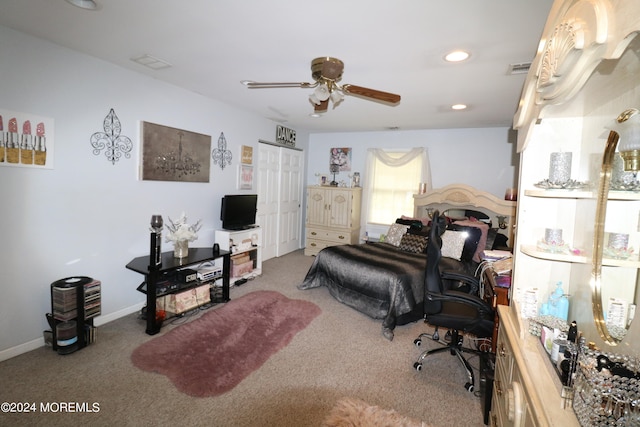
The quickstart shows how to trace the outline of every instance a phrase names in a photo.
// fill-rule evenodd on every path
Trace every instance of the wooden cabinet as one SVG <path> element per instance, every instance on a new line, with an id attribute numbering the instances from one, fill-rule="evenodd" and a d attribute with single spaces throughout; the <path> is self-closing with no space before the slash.
<path id="1" fill-rule="evenodd" d="M 640 48 L 640 38 L 634 37 L 640 29 L 640 3 L 617 0 L 555 0 L 543 32 L 540 48 L 525 82 L 518 110 L 514 118 L 514 127 L 518 132 L 518 147 L 520 162 L 516 247 L 514 251 L 513 299 L 524 301 L 525 295 L 537 294 L 537 307 L 549 297 L 558 282 L 562 282 L 563 291 L 569 295 L 569 322 L 575 320 L 587 339 L 600 347 L 607 345 L 595 327 L 591 286 L 597 290 L 600 309 L 608 316 L 610 300 L 612 309 L 624 304 L 629 307 L 634 305 L 640 265 L 637 254 L 629 256 L 611 256 L 596 237 L 599 185 L 607 138 L 618 116 L 627 109 L 640 107 L 640 62 L 637 53 Z M 622 191 L 612 186 L 606 205 L 606 217 L 602 224 L 605 234 L 612 233 L 628 235 L 628 247 L 640 247 L 640 198 L 637 191 Z M 569 182 L 560 186 L 549 181 L 551 160 L 558 153 L 571 153 Z M 562 230 L 562 245 L 548 245 L 544 240 L 546 229 Z M 595 259 L 603 247 L 601 281 L 593 282 Z M 634 313 L 630 308 L 614 326 L 622 330 Z M 621 165 L 619 172 L 615 166 L 610 172 L 612 183 L 616 181 L 616 174 L 622 174 Z M 630 340 L 630 351 L 640 348 L 637 340 Z M 522 316 L 536 311 L 533 305 L 531 310 L 523 309 Z"/>
<path id="2" fill-rule="evenodd" d="M 499 318 L 497 309 L 498 305 L 510 305 L 510 288 L 498 286 L 497 281 L 497 276 L 492 267 L 484 269 L 483 278 L 485 284 L 484 289 L 484 294 L 483 298 L 487 301 L 490 302 L 492 307 L 495 311 L 494 328 L 491 345 L 491 352 L 495 353 L 497 344 L 499 325 Z"/>
<path id="3" fill-rule="evenodd" d="M 569 321 L 575 320 L 587 340 L 604 349 L 609 344 L 595 327 L 605 323 L 594 321 L 594 313 L 607 316 L 607 304 L 611 297 L 634 303 L 640 263 L 636 257 L 601 256 L 600 231 L 629 235 L 629 246 L 636 248 L 640 245 L 639 223 L 640 201 L 636 191 L 609 191 L 606 202 L 606 215 L 603 219 L 597 199 L 608 194 L 600 189 L 601 180 L 616 173 L 604 153 L 617 117 L 625 110 L 640 107 L 640 61 L 638 54 L 640 47 L 640 3 L 622 0 L 555 0 L 541 37 L 538 52 L 532 63 L 514 119 L 520 157 L 516 242 L 512 286 L 512 306 L 498 306 L 500 317 L 491 423 L 497 426 L 564 426 L 579 425 L 572 409 L 563 409 L 562 387 L 550 361 L 538 338 L 529 333 L 527 317 L 537 314 L 541 303 L 546 300 L 558 282 L 562 282 L 564 292 L 569 294 Z M 561 153 L 572 153 L 568 179 L 559 183 L 552 179 L 551 161 Z M 635 354 L 640 347 L 633 325 L 619 350 L 623 353 Z M 546 229 L 562 230 L 561 238 L 556 244 L 545 241 Z M 596 260 L 602 260 L 602 281 L 594 274 Z"/>
<path id="4" fill-rule="evenodd" d="M 543 347 L 533 335 L 521 337 L 518 333 L 517 317 L 511 307 L 499 305 L 498 310 L 501 322 L 497 344 L 490 425 L 494 427 L 529 427 L 560 426 L 567 427 L 580 426 L 569 402 L 562 399 L 562 386 L 559 378 L 553 368 Z"/>
<path id="5" fill-rule="evenodd" d="M 360 224 L 361 188 L 326 187 L 320 186 L 311 186 L 307 188 L 306 225 L 306 240 L 305 255 L 315 255 L 322 249 L 329 246 L 344 244 L 354 244 L 359 242 Z"/>

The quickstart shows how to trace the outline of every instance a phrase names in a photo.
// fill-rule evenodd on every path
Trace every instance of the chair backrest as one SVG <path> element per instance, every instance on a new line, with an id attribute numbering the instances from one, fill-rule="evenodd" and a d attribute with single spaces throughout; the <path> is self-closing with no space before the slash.
<path id="1" fill-rule="evenodd" d="M 441 236 L 444 232 L 446 228 L 446 218 L 440 215 L 439 211 L 435 210 L 432 217 L 431 226 L 427 248 L 427 253 L 425 271 L 425 279 L 424 288 L 425 292 L 424 299 L 424 315 L 440 313 L 443 304 L 439 301 L 434 301 L 430 296 L 434 294 L 443 294 L 443 284 L 439 268 L 441 253 L 442 241 Z"/>

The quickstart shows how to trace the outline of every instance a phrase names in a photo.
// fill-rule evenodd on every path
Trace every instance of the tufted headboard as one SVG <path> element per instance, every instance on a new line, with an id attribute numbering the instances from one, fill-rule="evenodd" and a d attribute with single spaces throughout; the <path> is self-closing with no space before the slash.
<path id="1" fill-rule="evenodd" d="M 414 194 L 414 216 L 420 218 L 428 217 L 430 209 L 436 209 L 442 212 L 449 210 L 474 210 L 486 214 L 490 219 L 494 228 L 498 228 L 499 224 L 504 224 L 506 228 L 502 228 L 498 231 L 507 236 L 509 246 L 514 247 L 514 232 L 516 213 L 516 202 L 501 199 L 491 194 L 464 184 L 453 184 L 437 189 L 431 190 L 424 194 Z"/>

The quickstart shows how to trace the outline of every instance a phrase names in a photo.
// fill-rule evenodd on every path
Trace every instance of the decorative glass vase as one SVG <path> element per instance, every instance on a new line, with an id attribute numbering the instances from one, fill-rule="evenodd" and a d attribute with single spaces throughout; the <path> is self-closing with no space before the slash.
<path id="1" fill-rule="evenodd" d="M 174 242 L 174 257 L 179 259 L 188 257 L 188 249 L 189 251 L 188 245 L 189 241 L 187 240 L 179 240 Z"/>

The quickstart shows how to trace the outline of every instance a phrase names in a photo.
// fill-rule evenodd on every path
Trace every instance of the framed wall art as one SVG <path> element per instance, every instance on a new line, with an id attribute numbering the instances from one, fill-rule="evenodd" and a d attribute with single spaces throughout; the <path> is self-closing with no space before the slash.
<path id="1" fill-rule="evenodd" d="M 32 114 L 0 109 L 0 166 L 36 168 L 43 169 L 53 169 L 54 149 L 54 119 L 38 116 Z"/>
<path id="2" fill-rule="evenodd" d="M 248 165 L 252 165 L 253 153 L 253 148 L 252 146 L 248 146 L 242 145 L 241 148 L 241 163 L 244 164 Z"/>
<path id="3" fill-rule="evenodd" d="M 330 170 L 333 174 L 336 164 L 338 167 L 338 172 L 351 171 L 351 160 L 352 148 L 331 148 L 330 155 Z"/>
<path id="4" fill-rule="evenodd" d="M 253 190 L 253 166 L 241 164 L 237 167 L 239 168 L 238 179 L 238 189 L 243 190 Z"/>
<path id="5" fill-rule="evenodd" d="M 147 122 L 141 122 L 142 147 L 141 166 L 141 180 L 150 180 L 192 182 L 209 182 L 210 166 L 211 136 Z"/>

